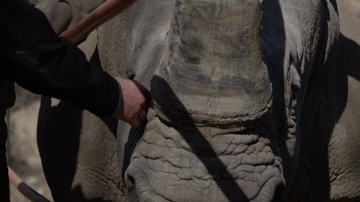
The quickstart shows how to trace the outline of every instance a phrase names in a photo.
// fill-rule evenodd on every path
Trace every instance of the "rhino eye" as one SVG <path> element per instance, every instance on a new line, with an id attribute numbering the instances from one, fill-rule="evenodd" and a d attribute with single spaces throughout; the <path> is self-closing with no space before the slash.
<path id="1" fill-rule="evenodd" d="M 135 185 L 135 181 L 133 177 L 130 175 L 128 175 L 128 179 L 131 183 Z"/>

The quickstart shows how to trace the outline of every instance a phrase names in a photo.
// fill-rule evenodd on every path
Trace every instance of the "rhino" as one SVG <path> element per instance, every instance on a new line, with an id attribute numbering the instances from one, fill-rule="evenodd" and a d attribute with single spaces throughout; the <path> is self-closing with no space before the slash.
<path id="1" fill-rule="evenodd" d="M 66 102 L 43 97 L 39 115 L 38 142 L 44 171 L 55 201 L 301 201 L 358 201 L 360 197 L 360 169 L 357 155 L 360 151 L 359 104 L 358 99 L 359 80 L 357 26 L 357 15 L 350 3 L 355 1 L 315 0 L 288 1 L 252 0 L 139 0 L 128 9 L 99 27 L 88 39 L 96 41 L 96 45 L 83 50 L 91 53 L 90 61 L 95 63 L 113 75 L 120 75 L 136 81 L 151 90 L 152 98 L 146 121 L 140 128 L 132 128 L 126 123 L 109 118 L 97 117 Z"/>

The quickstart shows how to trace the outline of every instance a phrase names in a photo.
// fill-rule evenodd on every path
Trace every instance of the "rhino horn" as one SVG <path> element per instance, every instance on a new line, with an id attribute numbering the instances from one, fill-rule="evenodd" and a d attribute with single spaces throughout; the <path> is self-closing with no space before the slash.
<path id="1" fill-rule="evenodd" d="M 272 89 L 266 66 L 262 59 L 260 44 L 261 16 L 259 0 L 177 0 L 175 6 L 174 13 L 168 37 L 168 46 L 162 57 L 161 62 L 152 81 L 152 90 L 155 107 L 160 114 L 164 111 L 176 113 L 180 116 L 184 113 L 191 116 L 196 124 L 224 125 L 244 123 L 258 119 L 266 113 L 271 103 Z"/>

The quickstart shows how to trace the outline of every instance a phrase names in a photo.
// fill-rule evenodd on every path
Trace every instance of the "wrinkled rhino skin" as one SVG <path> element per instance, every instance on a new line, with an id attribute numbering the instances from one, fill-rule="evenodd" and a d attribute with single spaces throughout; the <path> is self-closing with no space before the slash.
<path id="1" fill-rule="evenodd" d="M 114 75 L 122 75 L 138 81 L 151 90 L 153 101 L 148 113 L 148 119 L 143 134 L 132 130 L 123 122 L 118 122 L 117 137 L 118 164 L 114 165 L 114 160 L 106 161 L 103 167 L 119 169 L 124 185 L 116 181 L 115 191 L 112 187 L 100 192 L 94 192 L 95 183 L 109 179 L 121 180 L 119 175 L 102 178 L 98 169 L 94 171 L 96 177 L 92 180 L 82 178 L 84 163 L 73 169 L 74 182 L 71 177 L 65 190 L 54 186 L 53 193 L 64 196 L 75 196 L 90 199 L 118 201 L 124 200 L 155 201 L 323 201 L 360 200 L 360 171 L 356 156 L 359 151 L 358 130 L 357 93 L 359 76 L 357 50 L 359 50 L 356 30 L 347 30 L 345 25 L 354 17 L 351 4 L 329 0 L 275 1 L 235 0 L 221 1 L 189 0 L 145 1 L 139 0 L 135 5 L 98 29 L 98 51 L 102 67 Z M 98 166 L 99 159 L 86 157 L 86 152 L 80 152 L 69 164 L 75 166 L 77 161 L 84 161 L 87 167 Z M 101 154 L 114 155 L 114 136 L 99 134 L 103 139 L 111 138 L 108 144 L 113 146 L 104 149 Z M 114 127 L 101 121 L 85 127 L 104 128 L 108 131 Z M 86 138 L 82 138 L 75 147 L 83 151 L 89 151 Z M 49 183 L 60 184 L 61 175 L 56 175 Z M 74 133 L 89 133 L 78 127 Z M 56 162 L 45 163 L 56 167 Z M 52 131 L 51 126 L 42 132 Z M 82 116 L 82 126 L 87 124 Z"/>

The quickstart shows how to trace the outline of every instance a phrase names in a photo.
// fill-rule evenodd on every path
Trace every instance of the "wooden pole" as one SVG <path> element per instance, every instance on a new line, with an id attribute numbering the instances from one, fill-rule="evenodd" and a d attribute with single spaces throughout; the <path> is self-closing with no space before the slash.
<path id="1" fill-rule="evenodd" d="M 8 169 L 9 179 L 10 183 L 15 187 L 28 199 L 32 202 L 50 202 L 50 201 L 40 194 L 34 190 L 29 186 L 25 183 L 23 181 L 8 165 Z"/>

